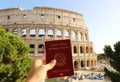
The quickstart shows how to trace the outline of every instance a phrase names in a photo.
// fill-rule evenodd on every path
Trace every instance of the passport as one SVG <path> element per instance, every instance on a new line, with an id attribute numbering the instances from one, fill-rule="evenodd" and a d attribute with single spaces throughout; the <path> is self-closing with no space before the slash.
<path id="1" fill-rule="evenodd" d="M 70 39 L 66 39 L 64 40 L 60 40 L 46 41 L 45 43 L 46 57 L 46 61 L 48 64 L 51 60 L 56 59 L 57 61 L 57 62 L 54 68 L 48 71 L 47 74 L 48 78 L 53 78 L 57 77 L 70 76 L 74 75 L 73 67 L 72 54 L 71 47 L 71 43 Z"/>

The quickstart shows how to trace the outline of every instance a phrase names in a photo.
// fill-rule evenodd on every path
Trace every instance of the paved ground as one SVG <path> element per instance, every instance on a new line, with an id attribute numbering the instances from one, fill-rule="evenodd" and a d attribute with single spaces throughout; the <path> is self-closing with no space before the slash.
<path id="1" fill-rule="evenodd" d="M 106 82 L 102 80 L 92 80 L 94 79 L 90 80 L 91 79 L 87 80 L 89 79 L 83 79 L 85 80 L 81 80 L 77 82 Z"/>
<path id="2" fill-rule="evenodd" d="M 72 82 L 112 82 L 110 81 L 101 80 L 89 79 L 83 79 L 85 80 L 75 81 Z"/>

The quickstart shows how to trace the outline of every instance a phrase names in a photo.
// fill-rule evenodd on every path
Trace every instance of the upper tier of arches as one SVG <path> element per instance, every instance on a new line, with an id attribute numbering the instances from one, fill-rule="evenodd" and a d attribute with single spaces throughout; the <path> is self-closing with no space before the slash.
<path id="1" fill-rule="evenodd" d="M 62 38 L 67 39 L 68 38 L 69 40 L 69 38 L 73 40 L 85 41 L 89 41 L 89 37 L 87 31 L 76 30 L 74 29 L 75 30 L 68 29 L 54 28 L 21 28 L 23 29 L 17 28 L 13 28 L 11 31 L 12 33 L 22 37 L 25 38 L 29 37 L 30 38 L 35 38 L 35 37 L 43 39 L 41 38 L 45 39 L 44 38 L 50 39 L 48 38 L 52 39 L 50 38 L 55 38 L 55 37 L 59 39 L 64 39 Z M 6 29 L 7 31 L 10 29 Z"/>
<path id="2" fill-rule="evenodd" d="M 54 8 L 44 7 L 36 7 L 32 10 L 22 10 L 18 8 L 5 9 L 1 10 L 0 11 L 0 23 L 1 25 L 12 24 L 43 24 L 58 25 L 68 26 L 76 28 L 82 28 L 87 29 L 87 28 L 84 21 L 83 15 L 79 13 L 67 10 Z"/>

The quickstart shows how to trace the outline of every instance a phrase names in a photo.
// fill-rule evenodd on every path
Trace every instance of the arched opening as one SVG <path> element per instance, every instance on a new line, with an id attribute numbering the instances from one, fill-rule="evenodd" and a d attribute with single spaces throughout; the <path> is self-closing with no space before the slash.
<path id="1" fill-rule="evenodd" d="M 57 37 L 62 37 L 62 31 L 58 29 L 56 32 Z"/>
<path id="2" fill-rule="evenodd" d="M 80 46 L 80 53 L 84 53 L 82 52 L 84 51 L 83 46 Z"/>
<path id="3" fill-rule="evenodd" d="M 86 53 L 89 53 L 89 50 L 87 46 L 86 49 Z"/>
<path id="4" fill-rule="evenodd" d="M 22 37 L 26 37 L 26 33 L 27 33 L 26 29 L 23 29 L 22 32 Z"/>
<path id="5" fill-rule="evenodd" d="M 74 61 L 74 68 L 78 69 L 77 68 L 77 61 Z"/>
<path id="6" fill-rule="evenodd" d="M 85 40 L 88 40 L 88 34 L 85 34 Z"/>
<path id="7" fill-rule="evenodd" d="M 65 38 L 69 38 L 70 36 L 69 31 L 66 30 L 65 33 Z"/>
<path id="8" fill-rule="evenodd" d="M 49 29 L 47 33 L 49 34 L 47 34 L 49 38 L 50 37 L 53 37 L 53 30 L 51 29 Z"/>
<path id="9" fill-rule="evenodd" d="M 44 14 L 41 14 L 40 17 L 42 19 L 46 18 L 45 17 Z"/>
<path id="10" fill-rule="evenodd" d="M 30 53 L 34 53 L 35 44 L 34 46 L 34 44 L 30 44 Z"/>
<path id="11" fill-rule="evenodd" d="M 41 43 L 38 47 L 38 53 L 44 53 L 44 45 L 42 44 Z"/>
<path id="12" fill-rule="evenodd" d="M 39 37 L 45 37 L 45 30 L 44 29 L 40 29 L 39 32 Z"/>
<path id="13" fill-rule="evenodd" d="M 85 67 L 84 61 L 82 59 L 81 63 L 81 67 Z"/>
<path id="14" fill-rule="evenodd" d="M 18 33 L 18 29 L 13 29 L 13 34 L 17 35 Z"/>
<path id="15" fill-rule="evenodd" d="M 74 53 L 77 53 L 77 49 L 75 45 L 74 48 Z"/>
<path id="16" fill-rule="evenodd" d="M 7 19 L 10 20 L 10 16 L 7 16 Z"/>
<path id="17" fill-rule="evenodd" d="M 25 20 L 27 18 L 26 14 L 24 14 L 23 17 Z"/>
<path id="18" fill-rule="evenodd" d="M 36 32 L 35 29 L 31 29 L 30 31 L 30 35 L 31 37 L 35 37 Z"/>
<path id="19" fill-rule="evenodd" d="M 75 39 L 76 39 L 76 34 L 73 30 L 72 32 L 72 38 Z"/>

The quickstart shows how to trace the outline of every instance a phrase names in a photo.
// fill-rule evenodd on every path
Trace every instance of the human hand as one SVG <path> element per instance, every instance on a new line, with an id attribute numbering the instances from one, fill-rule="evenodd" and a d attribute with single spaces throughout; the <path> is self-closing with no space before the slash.
<path id="1" fill-rule="evenodd" d="M 51 69 L 55 66 L 56 62 L 56 60 L 55 59 L 50 62 L 51 63 L 46 64 L 46 59 L 44 55 L 43 57 L 42 57 L 39 59 L 34 60 L 30 71 L 28 76 L 26 80 L 26 82 L 44 82 L 46 77 L 47 77 L 47 71 Z"/>

